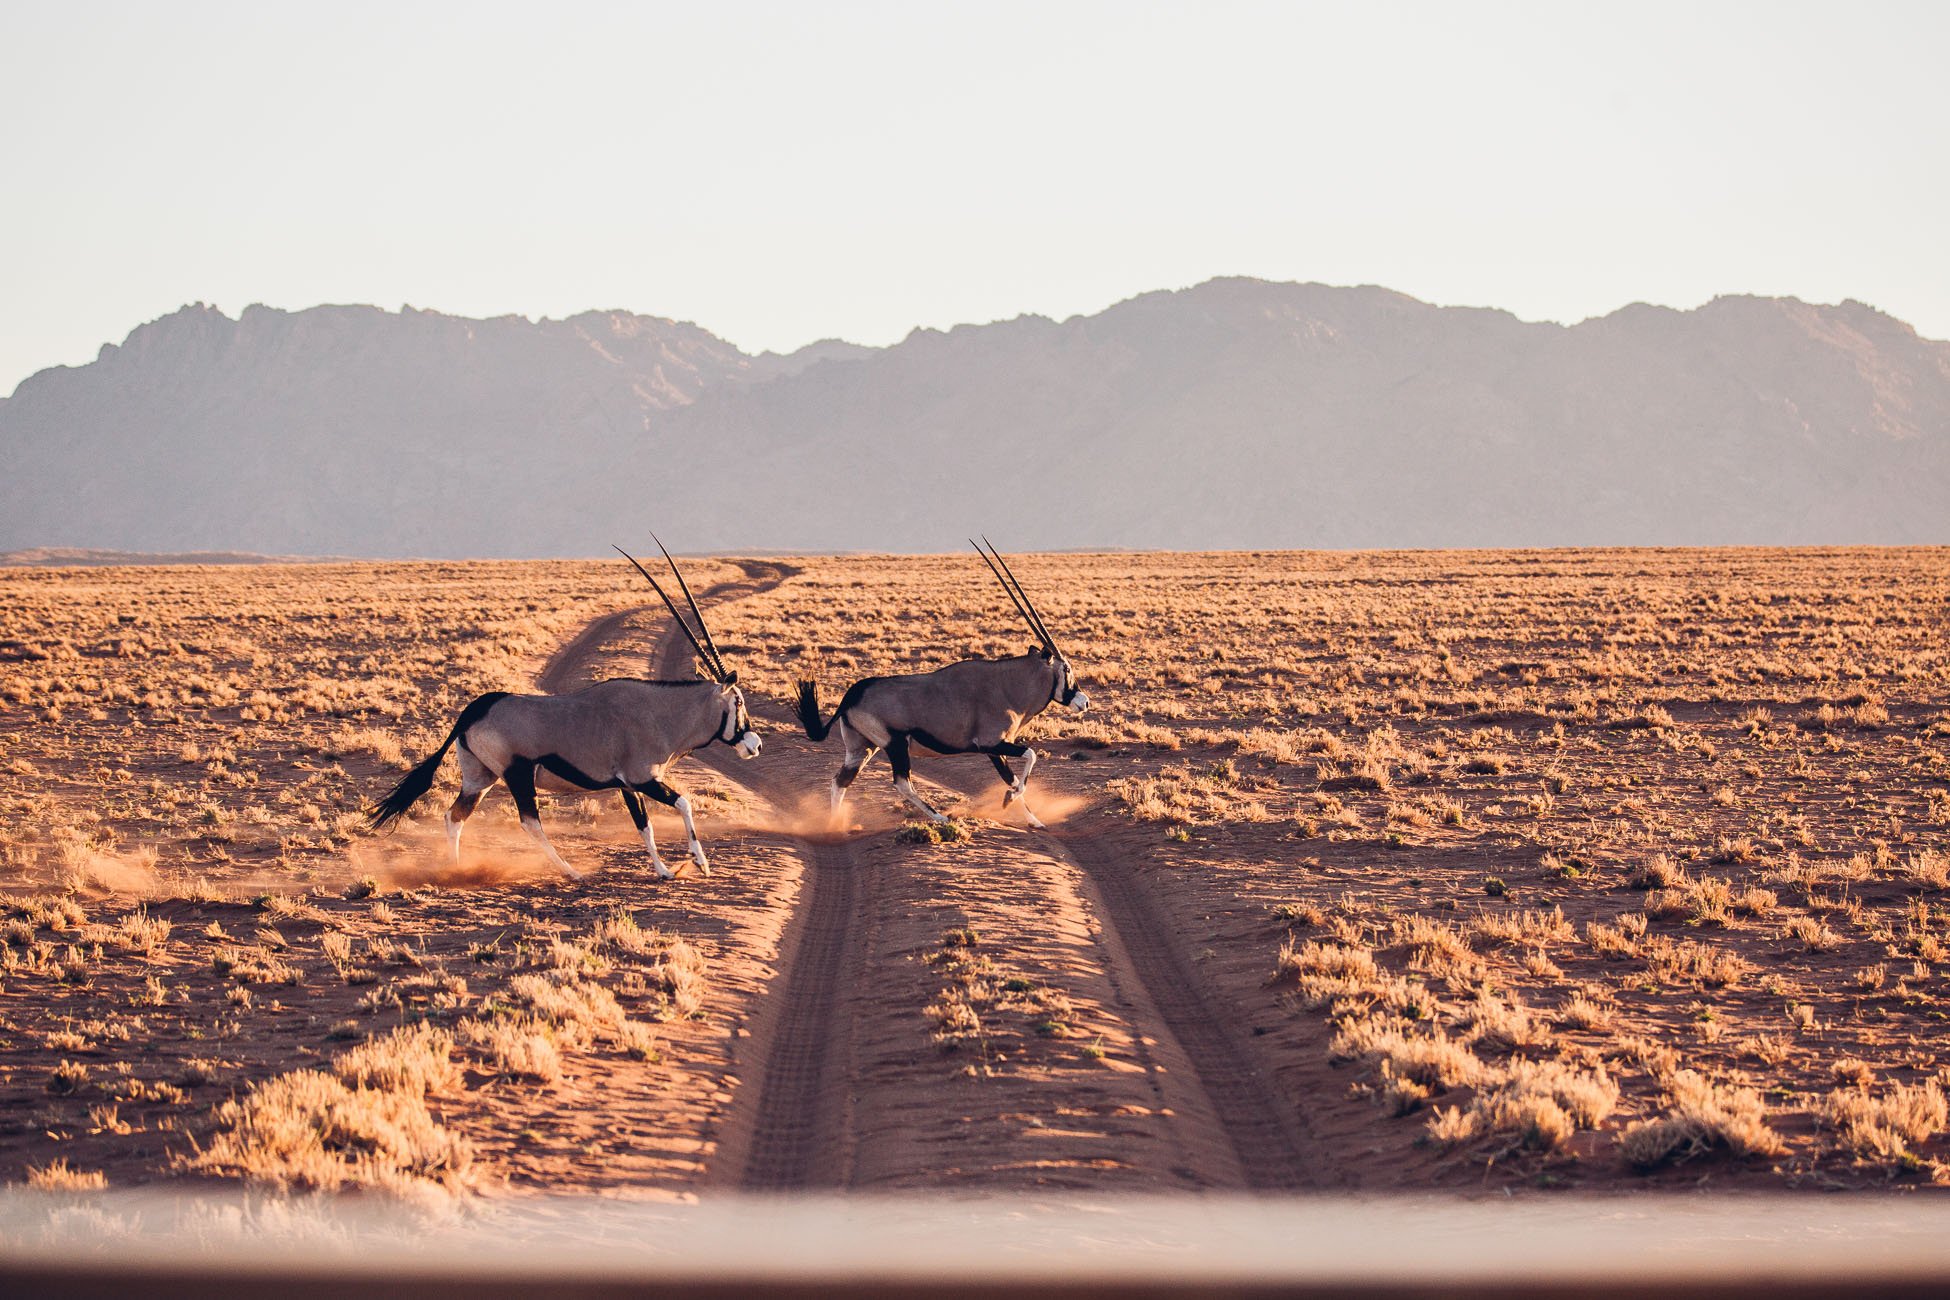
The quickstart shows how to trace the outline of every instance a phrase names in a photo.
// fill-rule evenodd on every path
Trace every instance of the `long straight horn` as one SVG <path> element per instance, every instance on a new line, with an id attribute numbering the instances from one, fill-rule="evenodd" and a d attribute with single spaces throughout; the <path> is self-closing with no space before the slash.
<path id="1" fill-rule="evenodd" d="M 1005 576 L 1006 564 L 998 566 L 999 552 L 991 558 L 992 544 L 986 552 L 970 538 L 970 543 L 984 559 L 1025 621 L 1050 653 L 1056 653 L 1055 644 L 1029 604 L 1025 593 L 1020 593 L 1019 584 L 1012 584 L 1013 574 Z"/>
<path id="2" fill-rule="evenodd" d="M 1057 651 L 1056 644 L 1041 616 L 1019 581 L 1015 576 L 1006 561 L 984 536 L 983 541 L 988 544 L 990 549 L 1020 596 L 1034 622 L 1038 632 L 1053 653 Z"/>
<path id="3" fill-rule="evenodd" d="M 722 660 L 709 631 L 705 619 L 680 570 L 668 551 L 653 532 L 653 538 L 676 577 L 695 617 L 699 630 L 702 634 L 716 673 L 720 681 L 729 681 L 729 675 L 725 669 Z"/>
<path id="4" fill-rule="evenodd" d="M 613 544 L 613 548 L 625 557 L 650 584 L 663 601 L 674 620 L 693 646 L 698 656 L 721 682 L 722 677 L 674 603 L 652 574 L 631 555 L 620 547 Z"/>

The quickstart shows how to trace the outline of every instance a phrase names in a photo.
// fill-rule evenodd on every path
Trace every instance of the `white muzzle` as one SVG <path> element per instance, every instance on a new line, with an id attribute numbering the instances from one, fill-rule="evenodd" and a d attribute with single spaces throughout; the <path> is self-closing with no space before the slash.
<path id="1" fill-rule="evenodd" d="M 762 744 L 761 738 L 755 731 L 747 730 L 738 739 L 735 746 L 743 759 L 750 759 L 756 757 L 760 752 Z"/>
<path id="2" fill-rule="evenodd" d="M 1078 690 L 1073 696 L 1068 706 L 1073 712 L 1082 713 L 1088 708 L 1088 697 L 1086 692 Z"/>

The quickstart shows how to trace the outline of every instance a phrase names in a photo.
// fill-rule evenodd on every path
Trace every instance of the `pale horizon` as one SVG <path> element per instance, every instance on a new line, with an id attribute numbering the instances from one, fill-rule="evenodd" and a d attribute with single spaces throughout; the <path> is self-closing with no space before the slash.
<path id="1" fill-rule="evenodd" d="M 1950 264 L 1938 247 L 1950 205 L 1950 124 L 1932 62 L 1950 34 L 1950 11 L 1887 2 L 1841 13 L 1818 5 L 1660 5 L 1571 12 L 1533 5 L 1367 7 L 1358 13 L 1259 5 L 1177 8 L 989 6 L 977 11 L 745 6 L 714 10 L 598 5 L 542 16 L 515 6 L 344 6 L 324 15 L 229 4 L 12 13 L 0 18 L 0 108 L 18 128 L 0 139 L 0 166 L 13 181 L 0 238 L 0 394 L 48 366 L 84 364 L 137 326 L 200 300 L 234 316 L 254 302 L 294 311 L 329 302 L 532 319 L 614 309 L 693 322 L 749 352 L 787 352 L 825 337 L 882 347 L 919 328 L 1092 314 L 1135 295 L 1225 276 L 1385 287 L 1437 305 L 1489 307 L 1566 326 L 1640 301 L 1685 310 L 1728 293 L 1864 302 L 1935 339 L 1950 338 Z"/>

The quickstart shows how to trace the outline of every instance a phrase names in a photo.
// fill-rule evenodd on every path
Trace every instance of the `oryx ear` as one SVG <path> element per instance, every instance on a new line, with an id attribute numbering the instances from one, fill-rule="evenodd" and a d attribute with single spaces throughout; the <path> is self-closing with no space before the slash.
<path id="1" fill-rule="evenodd" d="M 1029 653 L 1036 655 L 1046 660 L 1051 659 L 1051 653 L 1047 647 L 1039 645 L 1033 645 L 1029 647 Z"/>
<path id="2" fill-rule="evenodd" d="M 736 669 L 728 671 L 724 679 L 724 684 L 729 687 L 736 686 L 738 677 Z"/>

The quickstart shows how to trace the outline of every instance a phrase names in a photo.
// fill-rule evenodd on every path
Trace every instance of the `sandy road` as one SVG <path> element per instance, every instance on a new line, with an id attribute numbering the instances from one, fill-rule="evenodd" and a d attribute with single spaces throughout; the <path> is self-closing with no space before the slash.
<path id="1" fill-rule="evenodd" d="M 1195 1076 L 1198 1097 L 1179 1102 L 1182 1111 L 1202 1104 L 1230 1143 L 1246 1188 L 1256 1191 L 1322 1190 L 1339 1185 L 1323 1145 L 1307 1130 L 1302 1114 L 1281 1092 L 1195 975 L 1195 967 L 1167 920 L 1163 906 L 1154 899 L 1114 840 L 1087 828 L 1074 831 L 1054 829 L 1037 834 L 1041 850 L 1075 865 L 1090 883 L 1112 959 L 1131 973 L 1129 998 L 1140 1004 L 1166 1048 L 1184 1059 Z M 995 781 L 981 781 L 982 772 L 938 772 L 934 781 L 974 802 Z"/>
<path id="2" fill-rule="evenodd" d="M 743 1079 L 718 1130 L 707 1184 L 759 1191 L 876 1186 L 1128 1185 L 1135 1188 L 1288 1190 L 1339 1185 L 1321 1146 L 1206 987 L 1168 912 L 1103 826 L 1087 821 L 1073 830 L 1029 834 L 1000 826 L 985 836 L 985 856 L 948 866 L 934 895 L 919 891 L 885 834 L 791 842 L 807 871 L 781 946 L 783 972 L 753 1010 L 737 1050 Z M 928 991 L 917 975 L 920 935 L 936 917 L 961 919 L 975 911 L 992 920 L 988 930 L 1032 931 L 1050 917 L 1082 914 L 1077 937 L 1054 947 L 1039 937 L 1002 938 L 1002 954 L 1050 970 L 1084 1003 L 1123 1073 L 1053 1070 L 979 1098 L 961 1094 L 912 1027 Z M 792 736 L 797 723 L 780 701 L 749 700 L 768 733 L 765 757 L 747 764 L 714 745 L 692 756 L 791 820 L 809 791 L 823 789 L 834 758 Z M 596 620 L 556 653 L 543 679 L 560 689 L 583 682 L 638 608 Z M 786 582 L 795 570 L 768 562 L 740 561 L 747 575 L 699 594 L 710 605 L 752 596 Z M 921 769 L 972 800 L 990 793 L 994 781 L 979 760 L 947 760 Z M 687 676 L 691 646 L 666 625 L 656 645 L 659 676 Z M 1011 1128 L 1012 1113 L 1039 1102 L 1066 1119 L 1056 1143 L 1044 1118 Z"/>
<path id="3" fill-rule="evenodd" d="M 843 1186 L 846 1133 L 842 1019 L 842 974 L 860 966 L 861 928 L 857 921 L 868 884 L 849 844 L 795 840 L 795 848 L 808 866 L 798 911 L 783 940 L 790 955 L 778 994 L 752 1016 L 747 1043 L 765 1063 L 719 1135 L 712 1180 L 750 1191 L 782 1191 Z M 692 755 L 730 781 L 763 798 L 780 812 L 790 812 L 798 788 L 772 765 L 738 760 L 729 749 L 711 746 Z M 714 586 L 706 597 L 717 605 L 778 586 L 796 572 L 787 566 L 743 560 L 747 579 Z M 691 646 L 672 628 L 659 640 L 659 676 L 687 677 L 692 659 Z M 776 727 L 785 715 L 751 699 L 750 711 Z"/>
<path id="4" fill-rule="evenodd" d="M 706 1178 L 711 1184 L 760 1191 L 839 1187 L 844 1184 L 845 1096 L 838 1009 L 842 972 L 859 967 L 861 869 L 848 845 L 795 839 L 791 845 L 805 866 L 801 900 L 781 942 L 787 957 L 775 996 L 761 1000 L 743 1027 L 740 1056 L 748 1081 L 717 1135 Z M 634 618 L 662 610 L 647 604 L 609 614 L 590 623 L 553 655 L 538 682 L 545 691 L 571 690 L 600 676 L 604 660 Z M 780 811 L 789 810 L 798 787 L 766 762 L 744 763 L 727 750 L 711 745 L 691 757 Z M 775 587 L 797 571 L 789 566 L 759 561 L 738 561 L 746 575 L 699 592 L 700 604 L 717 605 Z M 693 650 L 664 617 L 653 658 L 659 677 L 681 679 L 690 676 Z M 750 706 L 773 730 L 786 719 L 755 699 Z"/>

